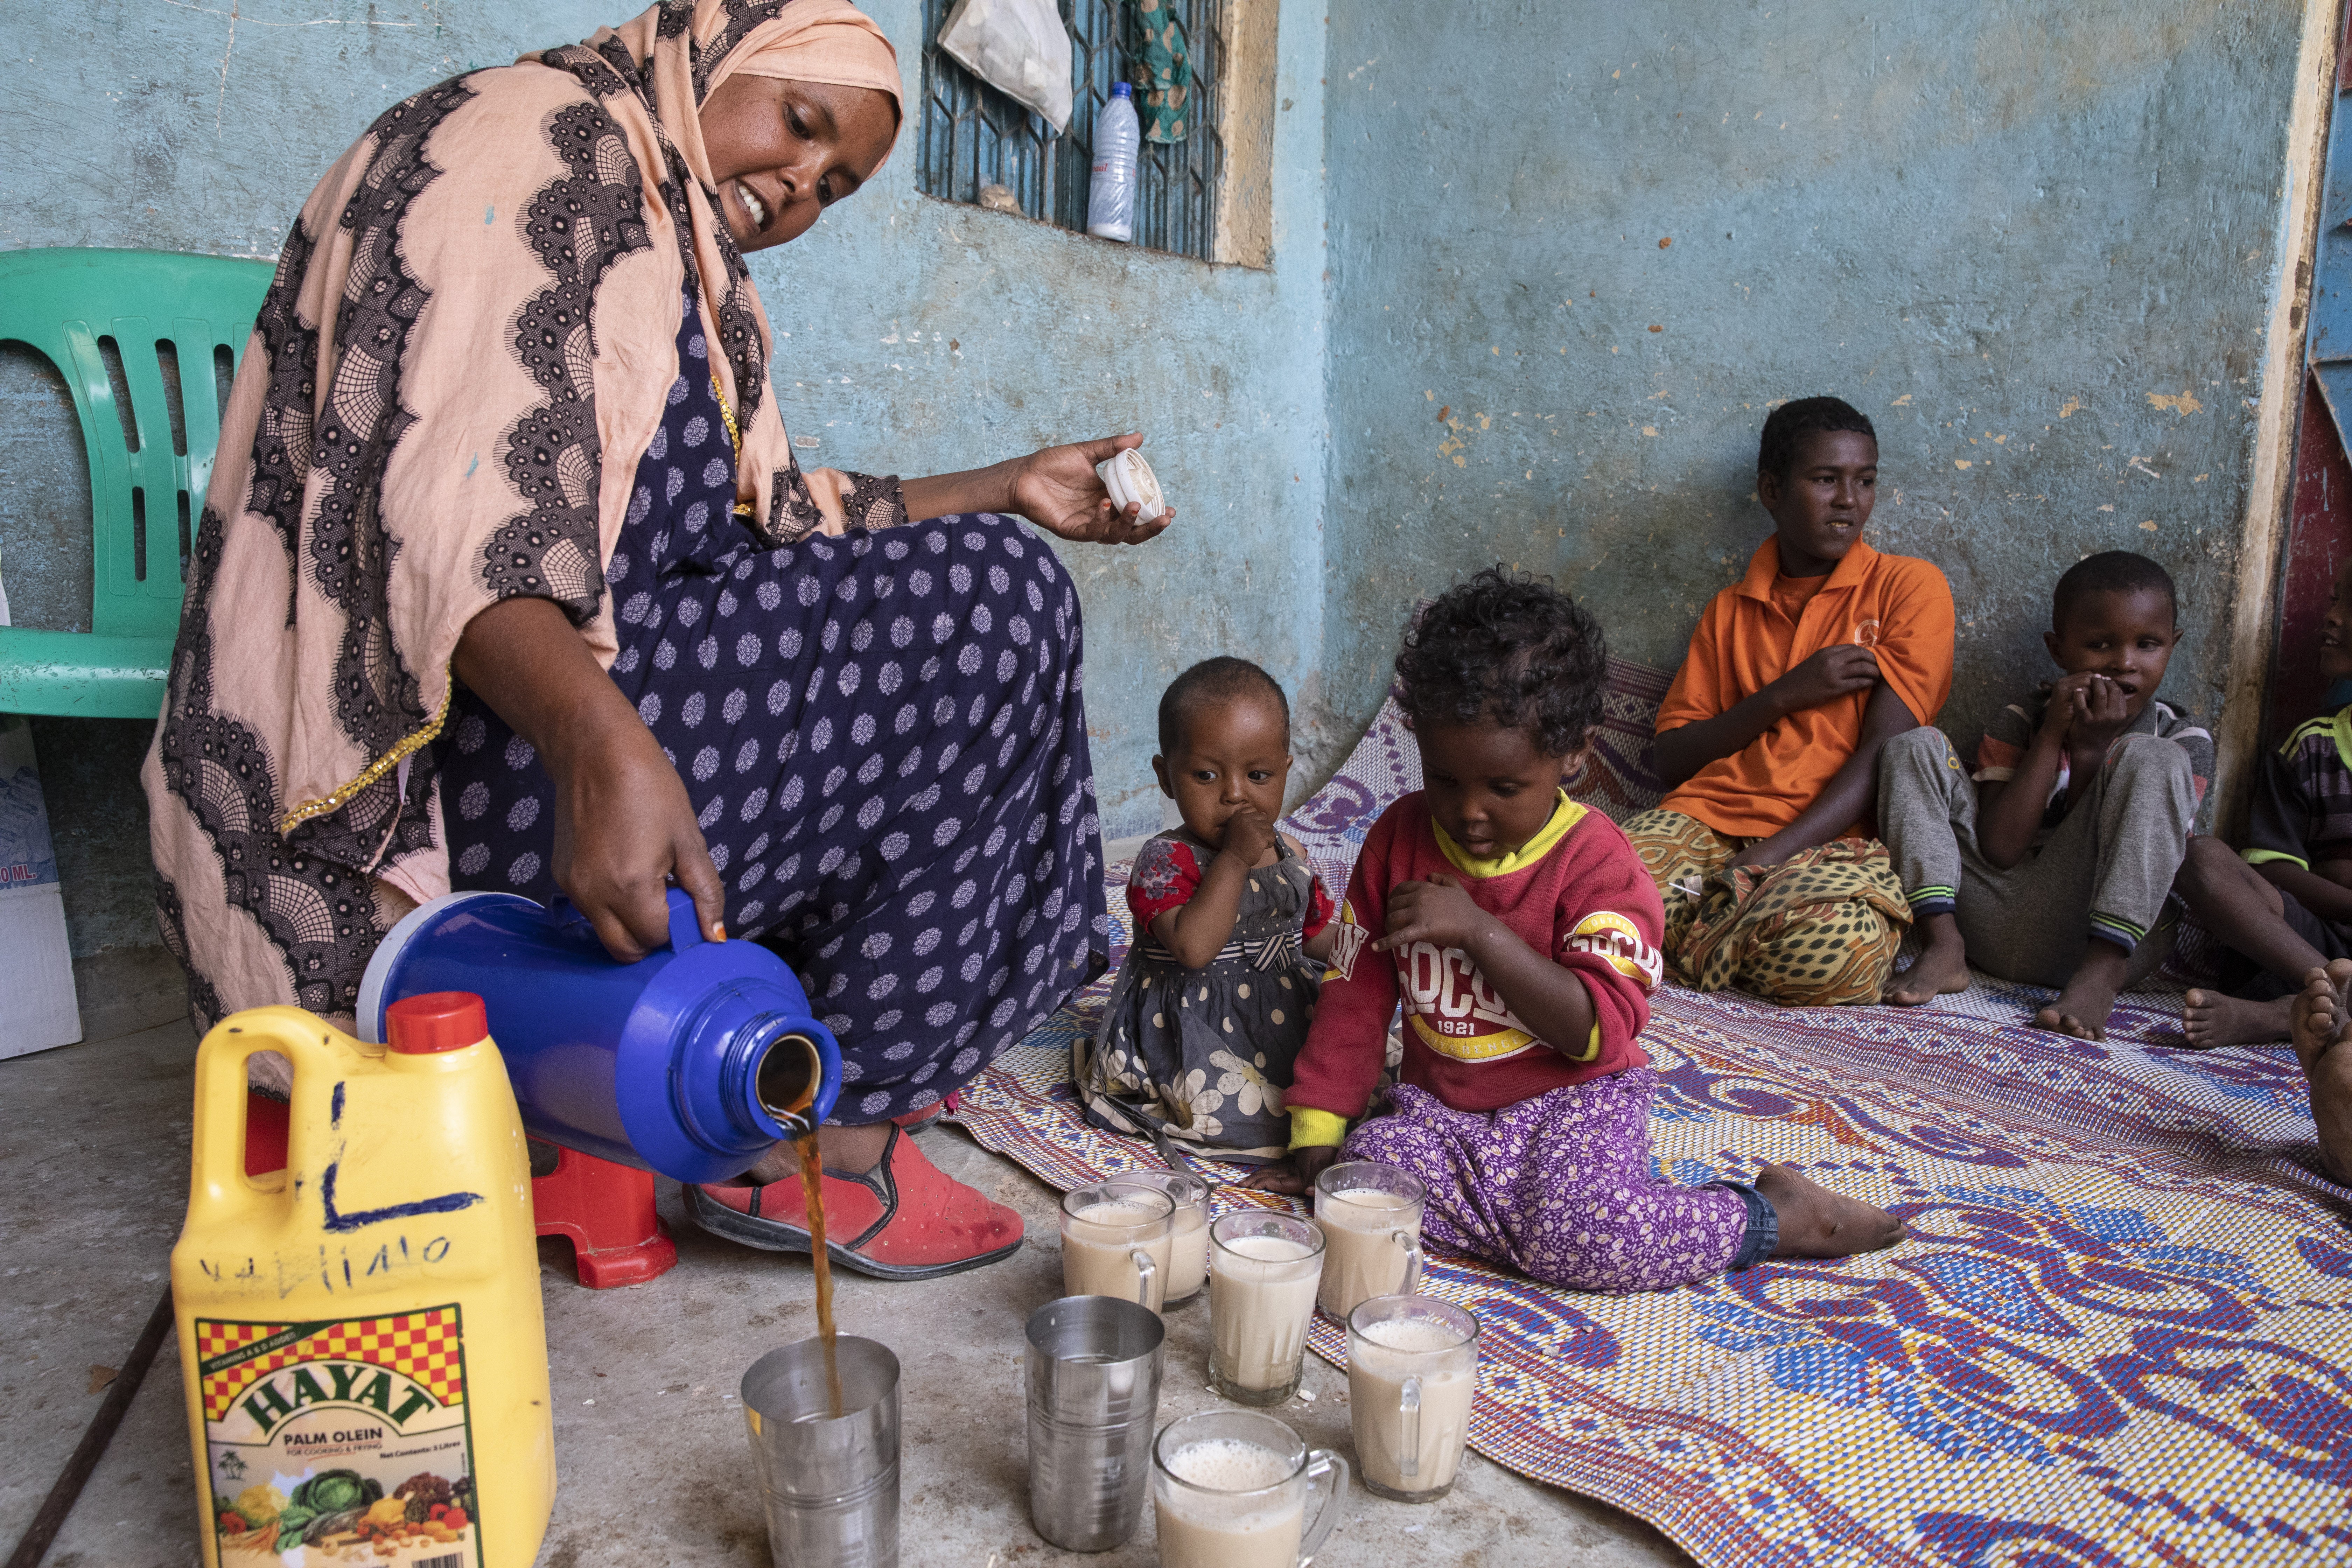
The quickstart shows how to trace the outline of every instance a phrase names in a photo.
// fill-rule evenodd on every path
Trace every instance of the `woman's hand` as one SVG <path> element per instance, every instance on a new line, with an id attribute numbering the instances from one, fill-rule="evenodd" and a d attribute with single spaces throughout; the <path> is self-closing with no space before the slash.
<path id="1" fill-rule="evenodd" d="M 723 942 L 723 893 L 682 781 L 652 735 L 557 605 L 542 598 L 506 599 L 476 616 L 458 640 L 454 672 L 537 752 L 557 786 L 551 872 L 560 888 L 592 922 L 608 952 L 621 962 L 634 962 L 669 942 L 666 884 L 673 880 L 693 898 L 705 939 Z"/>
<path id="2" fill-rule="evenodd" d="M 683 783 L 655 738 L 632 710 L 625 723 L 614 721 L 603 732 L 561 745 L 554 754 L 541 752 L 557 784 L 551 872 L 570 900 L 590 920 L 612 957 L 631 963 L 670 942 L 666 886 L 672 879 L 694 899 L 705 937 L 723 942 L 723 891 Z"/>
<path id="3" fill-rule="evenodd" d="M 1013 462 L 1009 487 L 1010 509 L 1058 537 L 1077 542 L 1139 544 L 1154 537 L 1171 524 L 1176 512 L 1172 507 L 1150 523 L 1139 522 L 1140 508 L 1132 504 L 1122 510 L 1113 503 L 1095 468 L 1119 451 L 1139 447 L 1144 437 L 1139 433 L 1116 437 L 1045 448 Z"/>
<path id="4" fill-rule="evenodd" d="M 1141 434 L 1130 435 L 1050 447 L 980 470 L 901 479 L 901 493 L 910 522 L 963 511 L 1014 512 L 1058 537 L 1077 542 L 1137 544 L 1155 537 L 1174 520 L 1173 507 L 1150 524 L 1139 522 L 1140 507 L 1117 508 L 1095 468 L 1117 452 L 1142 445 Z"/>

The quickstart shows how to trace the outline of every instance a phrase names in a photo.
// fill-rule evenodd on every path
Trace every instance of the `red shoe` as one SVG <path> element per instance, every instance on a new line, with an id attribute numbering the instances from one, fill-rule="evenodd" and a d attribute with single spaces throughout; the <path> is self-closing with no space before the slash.
<path id="1" fill-rule="evenodd" d="M 909 1132 L 919 1131 L 935 1124 L 944 1116 L 954 1113 L 960 1106 L 960 1092 L 951 1092 L 941 1100 L 925 1108 L 891 1119 L 897 1125 Z"/>
<path id="2" fill-rule="evenodd" d="M 940 1173 L 895 1126 L 882 1159 L 862 1176 L 824 1172 L 822 1185 L 828 1226 L 827 1254 L 836 1265 L 870 1276 L 898 1279 L 934 1278 L 985 1266 L 1011 1257 L 1021 1246 L 1024 1226 L 1019 1214 Z M 685 1191 L 690 1215 L 705 1230 L 753 1247 L 805 1254 L 813 1250 L 801 1182 L 788 1180 L 761 1186 L 688 1185 Z"/>

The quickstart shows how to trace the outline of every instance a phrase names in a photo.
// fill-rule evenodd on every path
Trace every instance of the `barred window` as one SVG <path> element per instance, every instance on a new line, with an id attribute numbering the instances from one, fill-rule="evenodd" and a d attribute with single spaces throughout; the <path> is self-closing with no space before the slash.
<path id="1" fill-rule="evenodd" d="M 1057 136 L 1042 118 L 972 75 L 938 47 L 936 40 L 955 0 L 923 0 L 923 101 L 917 178 L 923 193 L 956 202 L 977 203 L 983 186 L 1006 186 L 1022 213 L 1083 234 L 1090 184 L 1093 124 L 1115 81 L 1142 79 L 1129 53 L 1136 16 L 1133 0 L 1058 0 L 1073 49 L 1073 107 L 1067 132 Z M 1231 0 L 1161 0 L 1187 44 L 1192 76 L 1186 139 L 1177 143 L 1141 142 L 1134 244 L 1204 259 L 1215 258 L 1215 227 L 1224 159 L 1221 111 L 1224 76 L 1223 12 Z"/>

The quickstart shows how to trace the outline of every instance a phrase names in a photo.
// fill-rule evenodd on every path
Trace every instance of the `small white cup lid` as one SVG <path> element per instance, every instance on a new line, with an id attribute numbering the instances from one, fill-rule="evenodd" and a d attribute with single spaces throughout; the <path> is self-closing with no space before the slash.
<path id="1" fill-rule="evenodd" d="M 1137 521 L 1147 523 L 1156 521 L 1169 510 L 1155 475 L 1138 449 L 1129 447 L 1097 466 L 1097 470 L 1115 505 L 1123 511 L 1129 504 L 1140 507 Z"/>

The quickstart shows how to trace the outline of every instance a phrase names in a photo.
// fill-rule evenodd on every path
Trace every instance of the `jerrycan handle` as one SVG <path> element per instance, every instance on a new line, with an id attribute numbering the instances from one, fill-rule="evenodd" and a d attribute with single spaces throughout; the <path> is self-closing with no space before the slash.
<path id="1" fill-rule="evenodd" d="M 667 910 L 671 948 L 675 953 L 681 954 L 704 942 L 692 896 L 674 886 L 666 889 Z M 565 895 L 556 894 L 546 907 L 558 925 L 589 924 L 588 918 Z"/>
<path id="2" fill-rule="evenodd" d="M 284 1175 L 266 1184 L 246 1173 L 245 1154 L 248 1059 L 257 1053 L 272 1050 L 285 1055 L 293 1065 L 293 1094 L 299 1112 L 289 1119 L 288 1170 L 299 1170 L 308 1140 L 301 1110 L 305 1103 L 330 1094 L 329 1082 L 343 1075 L 350 1053 L 336 1050 L 337 1032 L 306 1011 L 288 1005 L 240 1011 L 216 1025 L 204 1038 L 197 1057 L 195 1110 L 192 1136 L 189 1219 L 226 1222 L 282 1201 Z"/>

